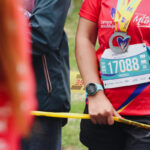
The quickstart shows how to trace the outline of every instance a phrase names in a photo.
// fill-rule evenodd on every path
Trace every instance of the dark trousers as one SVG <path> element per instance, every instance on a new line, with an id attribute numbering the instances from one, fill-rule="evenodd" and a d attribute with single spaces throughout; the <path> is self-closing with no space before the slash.
<path id="1" fill-rule="evenodd" d="M 81 126 L 80 139 L 83 144 L 89 148 L 89 150 L 150 150 L 150 130 L 145 130 L 145 129 L 127 125 L 125 124 L 115 122 L 115 124 L 111 126 L 107 125 L 98 125 L 93 124 L 90 120 L 82 120 L 81 122 Z M 123 116 L 126 118 L 131 120 L 136 121 L 143 123 L 150 124 L 150 116 Z M 88 113 L 88 108 L 86 105 L 85 112 L 86 113 Z"/>
<path id="2" fill-rule="evenodd" d="M 36 117 L 31 132 L 31 133 L 28 137 L 23 139 L 21 142 L 21 150 L 61 150 L 61 136 L 62 120 L 60 119 L 50 118 L 40 117 Z"/>

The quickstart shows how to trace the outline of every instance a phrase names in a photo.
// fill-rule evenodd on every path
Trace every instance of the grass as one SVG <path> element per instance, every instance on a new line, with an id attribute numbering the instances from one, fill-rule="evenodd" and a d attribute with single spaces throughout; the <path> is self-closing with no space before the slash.
<path id="1" fill-rule="evenodd" d="M 70 65 L 71 71 L 76 71 L 78 70 L 75 57 L 75 38 L 76 30 L 78 22 L 79 15 L 78 14 L 80 7 L 82 3 L 82 0 L 75 0 L 74 3 L 74 8 L 72 13 L 68 16 L 66 21 L 65 30 L 68 36 L 70 56 Z M 63 126 L 62 135 L 62 144 L 63 150 L 87 150 L 87 148 L 82 145 L 79 140 L 80 124 L 80 119 L 68 119 L 68 123 L 64 128 Z M 84 95 L 78 94 L 73 93 L 72 95 L 71 93 L 71 112 L 74 113 L 83 113 L 85 103 L 84 100 Z"/>
<path id="2" fill-rule="evenodd" d="M 69 15 L 68 15 L 65 26 L 65 30 L 68 36 L 69 45 L 70 57 L 70 64 L 71 70 L 77 70 L 77 66 L 75 58 L 75 36 L 78 23 L 79 16 L 78 14 L 80 9 L 81 3 L 82 5 L 82 0 L 75 0 L 74 3 L 74 8 L 71 14 Z"/>
<path id="3" fill-rule="evenodd" d="M 87 150 L 87 148 L 81 144 L 79 140 L 80 126 L 80 119 L 70 119 L 69 118 L 68 123 L 64 128 L 63 126 L 62 137 L 62 142 L 63 150 Z M 72 105 L 71 112 L 74 113 L 83 113 L 84 107 L 84 99 L 83 97 L 82 99 L 80 94 L 72 94 L 72 98 L 71 107 Z M 75 97 L 79 97 L 79 100 L 73 100 L 75 99 L 77 98 Z"/>
<path id="4" fill-rule="evenodd" d="M 75 38 L 76 30 L 78 25 L 79 15 L 80 8 L 83 0 L 74 0 L 74 7 L 73 12 L 69 15 L 68 15 L 65 26 L 65 30 L 67 34 L 69 43 L 70 61 L 70 67 L 72 71 L 74 71 L 78 70 L 75 57 Z M 96 49 L 98 49 L 99 45 L 97 41 L 96 45 Z"/>

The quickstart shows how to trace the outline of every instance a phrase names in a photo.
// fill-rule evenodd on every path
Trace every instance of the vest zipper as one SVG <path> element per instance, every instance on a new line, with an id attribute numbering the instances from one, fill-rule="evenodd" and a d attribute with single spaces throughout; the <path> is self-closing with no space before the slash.
<path id="1" fill-rule="evenodd" d="M 52 90 L 52 87 L 50 77 L 48 70 L 47 61 L 46 60 L 46 56 L 44 55 L 42 55 L 42 59 L 44 71 L 45 78 L 46 80 L 46 84 L 48 92 L 48 94 L 50 94 Z"/>

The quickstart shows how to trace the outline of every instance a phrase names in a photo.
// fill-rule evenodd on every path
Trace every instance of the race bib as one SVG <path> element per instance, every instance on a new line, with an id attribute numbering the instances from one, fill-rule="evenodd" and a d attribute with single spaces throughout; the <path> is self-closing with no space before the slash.
<path id="1" fill-rule="evenodd" d="M 143 44 L 139 44 L 131 45 L 128 47 L 128 51 L 125 53 L 118 54 L 114 53 L 111 49 L 106 49 L 103 54 L 100 61 L 101 76 L 104 84 L 104 89 L 113 88 L 127 86 L 139 84 L 143 83 L 150 82 L 150 61 L 149 63 L 150 58 L 146 48 L 146 45 L 142 43 Z"/>

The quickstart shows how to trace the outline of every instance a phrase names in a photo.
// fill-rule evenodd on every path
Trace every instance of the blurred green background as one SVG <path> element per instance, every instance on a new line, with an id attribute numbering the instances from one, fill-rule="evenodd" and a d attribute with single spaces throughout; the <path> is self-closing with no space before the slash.
<path id="1" fill-rule="evenodd" d="M 65 30 L 68 36 L 69 47 L 70 55 L 70 67 L 71 71 L 78 71 L 78 70 L 75 58 L 75 36 L 78 23 L 79 15 L 78 15 L 82 2 L 82 0 L 72 0 L 72 4 L 67 18 L 65 26 Z M 68 123 L 64 128 L 63 126 L 62 137 L 62 143 L 63 149 L 61 150 L 87 150 L 87 148 L 81 144 L 79 140 L 80 124 L 80 119 L 68 119 Z M 82 95 L 83 94 L 72 93 L 71 96 L 71 112 L 78 113 L 83 113 L 85 103 L 84 98 L 84 94 Z"/>

